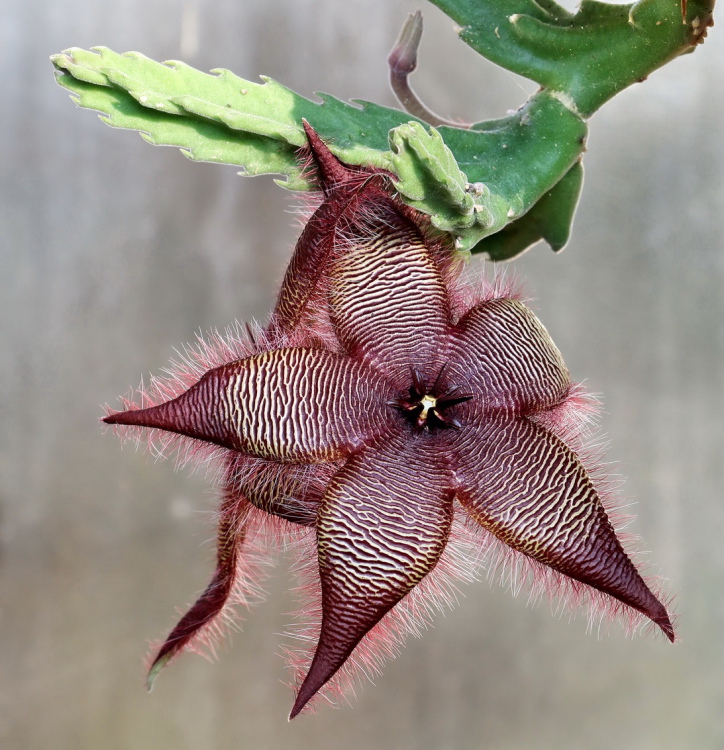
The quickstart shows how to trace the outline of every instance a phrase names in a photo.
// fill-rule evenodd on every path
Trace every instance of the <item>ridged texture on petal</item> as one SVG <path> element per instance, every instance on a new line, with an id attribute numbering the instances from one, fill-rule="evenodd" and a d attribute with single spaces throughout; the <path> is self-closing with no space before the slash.
<path id="1" fill-rule="evenodd" d="M 360 204 L 364 202 L 365 194 L 380 189 L 373 187 L 380 177 L 370 180 L 373 173 L 360 167 L 348 167 L 338 160 L 309 125 L 304 121 L 304 127 L 308 138 L 312 162 L 325 199 L 308 220 L 298 241 L 283 280 L 276 306 L 270 321 L 269 330 L 276 334 L 287 334 L 293 332 L 300 323 L 327 272 L 330 259 L 341 234 Z"/>
<path id="2" fill-rule="evenodd" d="M 546 330 L 531 310 L 517 300 L 503 298 L 486 301 L 473 308 L 461 321 L 455 347 L 456 353 L 451 371 L 459 374 L 460 385 L 472 392 L 483 394 L 482 403 L 475 398 L 475 407 L 513 409 L 519 412 L 527 413 L 548 408 L 561 402 L 565 397 L 570 386 L 568 371 L 560 353 Z"/>
<path id="3" fill-rule="evenodd" d="M 673 629 L 665 608 L 650 591 L 619 542 L 596 491 L 579 459 L 557 436 L 526 419 L 500 414 L 489 419 L 485 425 L 467 430 L 456 445 L 461 501 L 475 520 L 512 548 L 553 569 L 615 598 L 651 618 L 673 640 Z"/>
<path id="4" fill-rule="evenodd" d="M 319 644 L 307 677 L 301 687 L 291 715 L 296 715 L 313 695 L 333 676 L 365 634 L 435 566 L 446 544 L 452 520 L 452 504 L 448 488 L 451 479 L 442 460 L 435 460 L 435 447 L 428 435 L 404 438 L 401 432 L 387 442 L 353 457 L 332 481 L 320 507 L 318 522 L 318 547 L 323 599 L 323 617 Z"/>
<path id="5" fill-rule="evenodd" d="M 320 282 L 325 275 L 332 253 L 339 238 L 340 229 L 346 213 L 354 210 L 360 199 L 360 186 L 359 182 L 337 190 L 317 208 L 308 221 L 296 245 L 282 284 L 276 306 L 268 328 L 274 334 L 287 334 L 293 332 L 300 323 L 314 294 L 318 291 Z"/>
<path id="6" fill-rule="evenodd" d="M 122 412 L 105 417 L 106 423 L 152 427 L 183 434 L 262 458 L 286 461 L 327 461 L 336 460 L 362 445 L 365 440 L 383 431 L 391 415 L 385 401 L 389 397 L 388 388 L 379 376 L 348 358 L 317 349 L 291 348 L 263 353 L 210 371 L 193 387 L 175 400 L 148 409 Z"/>
<path id="7" fill-rule="evenodd" d="M 409 387 L 411 367 L 416 367 L 429 378 L 439 367 L 442 342 L 449 326 L 450 306 L 440 272 L 418 228 L 402 215 L 390 199 L 380 192 L 380 198 L 366 208 L 366 212 L 349 231 L 346 244 L 338 253 L 330 269 L 330 303 L 333 321 L 343 346 L 355 358 L 369 363 L 386 374 L 398 388 Z"/>
<path id="8" fill-rule="evenodd" d="M 149 682 L 169 659 L 203 635 L 213 635 L 229 600 L 242 602 L 255 593 L 261 576 L 252 552 L 262 527 L 278 534 L 316 535 L 318 564 L 311 552 L 312 586 L 321 596 L 321 622 L 317 648 L 290 715 L 295 717 L 340 668 L 369 632 L 368 644 L 398 629 L 394 617 L 384 617 L 436 567 L 450 536 L 455 496 L 478 525 L 479 538 L 517 552 L 517 560 L 562 592 L 580 593 L 647 616 L 674 640 L 668 612 L 641 577 L 621 545 L 595 487 L 576 453 L 564 443 L 577 444 L 564 411 L 578 399 L 561 356 L 544 327 L 530 310 L 504 292 L 482 298 L 456 282 L 457 267 L 444 243 L 430 240 L 416 211 L 395 201 L 384 174 L 342 165 L 307 125 L 310 147 L 324 198 L 298 242 L 268 329 L 234 344 L 206 347 L 166 383 L 157 382 L 145 409 L 133 406 L 105 418 L 106 423 L 159 429 L 221 446 L 226 459 L 224 496 L 219 520 L 217 568 L 211 583 L 161 647 L 149 675 Z M 417 610 L 413 596 L 401 606 Z"/>

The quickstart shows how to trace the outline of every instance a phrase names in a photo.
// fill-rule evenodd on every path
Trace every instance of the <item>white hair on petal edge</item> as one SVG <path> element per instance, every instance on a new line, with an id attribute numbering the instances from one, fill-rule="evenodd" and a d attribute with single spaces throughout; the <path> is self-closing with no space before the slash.
<path id="1" fill-rule="evenodd" d="M 298 343 L 291 337 L 273 337 L 257 323 L 244 324 L 237 322 L 222 333 L 215 329 L 205 335 L 197 334 L 195 343 L 184 345 L 159 376 L 151 375 L 148 386 L 142 381 L 137 388 L 121 399 L 123 411 L 146 409 L 177 398 L 198 382 L 203 375 L 210 370 L 246 357 L 286 346 L 293 346 Z M 132 440 L 137 448 L 144 445 L 155 458 L 164 458 L 175 451 L 176 467 L 183 467 L 190 463 L 195 467 L 211 472 L 215 482 L 219 480 L 216 471 L 219 459 L 227 454 L 227 450 L 209 443 L 158 429 L 115 425 L 112 430 L 124 440 Z M 106 404 L 104 408 L 105 417 L 116 412 Z"/>

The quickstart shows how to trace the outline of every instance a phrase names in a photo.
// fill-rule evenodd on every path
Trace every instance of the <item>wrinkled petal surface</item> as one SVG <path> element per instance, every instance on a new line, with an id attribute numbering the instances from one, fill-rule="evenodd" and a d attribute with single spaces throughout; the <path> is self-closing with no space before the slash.
<path id="1" fill-rule="evenodd" d="M 330 257 L 339 238 L 340 225 L 346 212 L 353 211 L 360 198 L 360 184 L 352 184 L 337 190 L 320 205 L 309 219 L 298 241 L 283 280 L 276 306 L 269 325 L 270 332 L 285 334 L 293 332 L 300 322 L 327 269 Z"/>
<path id="2" fill-rule="evenodd" d="M 450 474 L 431 441 L 424 435 L 403 437 L 403 430 L 378 447 L 367 449 L 352 458 L 332 481 L 320 507 L 318 522 L 318 547 L 323 599 L 323 617 L 319 644 L 307 677 L 301 687 L 291 716 L 296 715 L 323 684 L 333 676 L 367 632 L 434 568 L 447 542 L 452 518 L 452 504 L 449 490 Z"/>
<path id="3" fill-rule="evenodd" d="M 260 337 L 219 343 L 218 350 L 205 345 L 149 395 L 152 402 L 169 398 L 205 371 L 199 381 L 179 397 L 146 409 L 131 409 L 106 416 L 106 423 L 161 429 L 222 446 L 226 462 L 223 499 L 219 520 L 216 569 L 211 583 L 166 639 L 149 671 L 149 686 L 162 666 L 201 635 L 213 635 L 227 601 L 254 592 L 258 582 L 252 553 L 255 531 L 267 527 L 267 514 L 316 530 L 322 613 L 319 643 L 290 715 L 292 719 L 342 667 L 368 633 L 435 568 L 448 542 L 456 496 L 471 518 L 508 547 L 551 571 L 553 583 L 569 583 L 574 594 L 587 586 L 651 618 L 673 642 L 674 634 L 667 611 L 639 574 L 620 543 L 594 485 L 576 453 L 544 425 L 542 415 L 567 401 L 575 409 L 568 370 L 544 326 L 524 304 L 505 296 L 486 299 L 468 309 L 466 300 L 482 298 L 456 284 L 442 245 L 425 234 L 428 220 L 395 200 L 386 172 L 342 165 L 306 122 L 311 155 L 325 199 L 306 225 L 293 255 L 268 327 Z M 268 528 L 281 531 L 286 525 L 275 520 Z"/>
<path id="4" fill-rule="evenodd" d="M 530 309 L 515 299 L 503 298 L 486 301 L 476 306 L 460 320 L 450 371 L 460 374 L 459 379 L 473 392 L 483 394 L 469 408 L 510 409 L 524 413 L 548 408 L 561 402 L 566 395 L 570 386 L 568 371 L 559 352 L 547 331 Z"/>
<path id="5" fill-rule="evenodd" d="M 463 431 L 457 444 L 458 476 L 461 483 L 460 500 L 475 520 L 512 548 L 557 571 L 612 596 L 650 618 L 673 640 L 673 629 L 665 609 L 648 588 L 621 545 L 592 483 L 577 456 L 554 434 L 525 418 L 498 414 L 481 426 Z"/>
<path id="6" fill-rule="evenodd" d="M 348 167 L 337 159 L 307 122 L 303 122 L 316 172 L 325 199 L 309 219 L 298 241 L 283 280 L 275 309 L 270 320 L 269 331 L 273 333 L 291 333 L 301 321 L 309 303 L 326 274 L 330 257 L 342 231 L 372 186 L 371 173 L 359 167 Z"/>
<path id="7" fill-rule="evenodd" d="M 367 212 L 348 231 L 347 244 L 338 252 L 330 270 L 330 303 L 333 321 L 341 342 L 352 357 L 368 363 L 383 373 L 399 388 L 409 387 L 411 368 L 415 367 L 428 377 L 439 369 L 441 342 L 449 328 L 450 306 L 440 272 L 418 228 L 401 214 L 390 198 L 379 191 L 380 198 L 364 208 Z"/>
<path id="8" fill-rule="evenodd" d="M 254 356 L 211 370 L 195 385 L 177 399 L 148 409 L 122 412 L 105 417 L 106 423 L 152 427 L 179 433 L 217 444 L 261 458 L 295 462 L 330 461 L 343 457 L 383 430 L 391 417 L 385 403 L 390 390 L 379 375 L 348 358 L 319 349 L 292 348 L 275 350 Z"/>

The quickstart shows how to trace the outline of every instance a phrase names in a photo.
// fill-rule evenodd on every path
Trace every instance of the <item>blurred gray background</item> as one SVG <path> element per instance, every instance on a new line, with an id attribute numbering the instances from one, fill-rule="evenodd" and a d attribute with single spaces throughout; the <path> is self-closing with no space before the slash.
<path id="1" fill-rule="evenodd" d="M 387 87 L 385 57 L 407 12 L 422 6 L 427 26 L 414 86 L 440 114 L 472 120 L 498 116 L 522 103 L 534 86 L 480 59 L 455 37 L 450 21 L 428 3 L 392 0 L 5 0 L 0 11 L 0 176 L 0 747 L 9 749 L 135 750 L 249 748 L 543 749 L 706 750 L 723 747 L 724 506 L 722 502 L 724 251 L 724 47 L 717 27 L 704 46 L 619 96 L 593 118 L 584 191 L 570 246 L 558 257 L 541 244 L 512 266 L 562 351 L 575 378 L 604 395 L 610 459 L 618 461 L 654 571 L 668 578 L 680 619 L 677 646 L 655 637 L 626 639 L 617 626 L 603 639 L 586 633 L 584 616 L 570 622 L 484 581 L 466 588 L 461 604 L 387 666 L 375 686 L 364 685 L 354 706 L 285 721 L 292 701 L 278 647 L 293 604 L 287 563 L 281 559 L 270 581 L 268 601 L 254 610 L 215 664 L 188 655 L 164 673 L 150 696 L 143 688 L 146 643 L 166 635 L 179 609 L 204 587 L 211 572 L 214 497 L 207 481 L 122 445 L 98 426 L 101 406 L 164 365 L 196 332 L 267 315 L 294 239 L 293 201 L 267 177 L 238 178 L 234 168 L 188 162 L 177 150 L 150 147 L 135 133 L 109 129 L 55 85 L 48 55 L 73 45 L 138 50 L 156 59 L 180 58 L 201 69 L 226 67 L 247 78 L 268 74 L 306 95 L 318 90 L 394 104 Z"/>

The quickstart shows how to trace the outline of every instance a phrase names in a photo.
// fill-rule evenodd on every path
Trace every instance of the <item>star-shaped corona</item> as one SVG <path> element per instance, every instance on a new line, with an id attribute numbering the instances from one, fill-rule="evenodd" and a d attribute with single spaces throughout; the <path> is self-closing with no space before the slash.
<path id="1" fill-rule="evenodd" d="M 665 607 L 643 579 L 616 534 L 600 483 L 581 457 L 581 442 L 570 418 L 581 399 L 556 346 L 536 316 L 509 291 L 468 288 L 449 246 L 432 232 L 424 217 L 395 198 L 387 173 L 342 165 L 306 123 L 311 156 L 323 197 L 300 236 L 268 327 L 233 344 L 216 339 L 197 358 L 207 369 L 198 376 L 191 368 L 158 386 L 152 399 L 104 417 L 106 423 L 162 431 L 190 438 L 192 446 L 214 445 L 224 466 L 216 570 L 209 587 L 176 626 L 154 658 L 149 680 L 174 656 L 214 630 L 251 562 L 247 555 L 251 527 L 258 517 L 281 519 L 280 523 L 310 529 L 317 546 L 311 577 L 320 584 L 321 604 L 316 650 L 298 689 L 291 717 L 296 716 L 323 686 L 334 683 L 341 669 L 426 580 L 433 579 L 460 522 L 474 530 L 481 544 L 504 546 L 535 582 L 633 619 L 647 617 L 673 641 L 674 631 Z"/>

